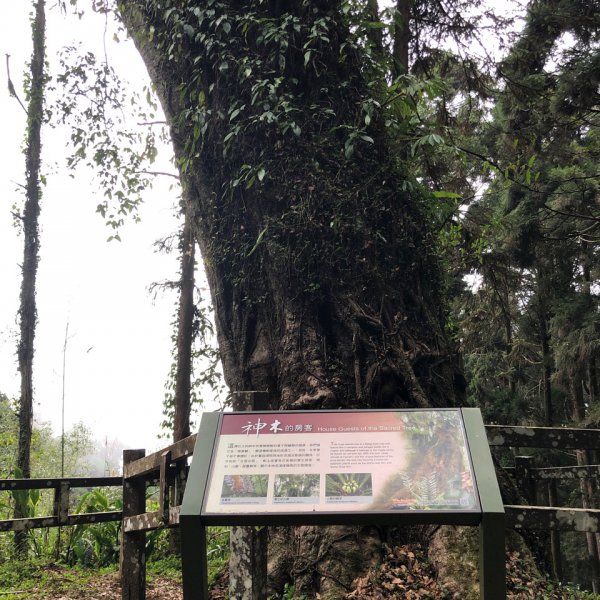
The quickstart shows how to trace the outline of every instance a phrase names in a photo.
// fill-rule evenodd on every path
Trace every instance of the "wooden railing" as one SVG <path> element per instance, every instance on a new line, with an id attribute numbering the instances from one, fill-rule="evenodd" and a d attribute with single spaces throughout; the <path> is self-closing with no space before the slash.
<path id="1" fill-rule="evenodd" d="M 46 517 L 0 521 L 0 532 L 67 525 L 91 524 L 122 519 L 122 545 L 121 558 L 122 598 L 129 600 L 143 600 L 145 596 L 145 532 L 153 529 L 178 526 L 180 506 L 187 475 L 187 459 L 192 456 L 197 436 L 193 435 L 164 449 L 146 456 L 144 450 L 125 450 L 123 456 L 123 477 L 108 477 L 12 480 L 0 480 L 0 491 L 9 491 L 40 489 L 54 489 L 54 514 Z M 515 457 L 515 467 L 510 469 L 520 492 L 529 505 L 505 505 L 507 527 L 515 530 L 536 529 L 550 530 L 553 537 L 554 552 L 558 546 L 558 531 L 584 531 L 588 536 L 600 533 L 600 511 L 589 507 L 575 508 L 536 505 L 536 481 L 552 486 L 561 480 L 587 480 L 600 478 L 600 465 L 577 465 L 565 467 L 533 468 L 530 457 Z M 594 449 L 600 449 L 600 430 L 528 427 L 485 426 L 489 444 L 493 448 Z M 90 487 L 123 487 L 123 511 L 76 514 L 69 514 L 70 489 Z M 146 490 L 149 485 L 158 485 L 159 509 L 148 513 L 146 506 Z"/>
<path id="2" fill-rule="evenodd" d="M 146 457 L 145 450 L 125 450 L 123 454 L 123 477 L 46 478 L 34 479 L 0 480 L 0 491 L 54 490 L 53 514 L 45 517 L 0 520 L 0 532 L 15 531 L 70 525 L 91 524 L 110 521 L 122 521 L 121 560 L 120 568 L 123 600 L 144 600 L 145 594 L 145 532 L 157 528 L 177 526 L 179 522 L 179 511 L 188 470 L 187 460 L 193 453 L 197 435 L 193 435 Z M 123 510 L 80 514 L 69 514 L 70 492 L 73 488 L 95 488 L 100 487 L 120 487 L 123 491 Z M 146 490 L 149 485 L 157 485 L 159 494 L 159 509 L 148 513 L 146 509 Z"/>
<path id="3" fill-rule="evenodd" d="M 124 484 L 124 504 L 123 527 L 125 533 L 140 531 L 146 531 L 167 526 L 174 526 L 179 524 L 179 511 L 187 470 L 182 463 L 192 456 L 197 436 L 192 435 L 158 452 L 145 456 L 143 450 L 135 451 L 125 451 L 124 456 L 123 474 Z M 131 512 L 125 509 L 126 495 L 142 491 L 150 478 L 155 479 L 157 471 L 159 475 L 158 479 L 159 489 L 159 510 L 146 513 L 145 508 L 140 512 Z"/>
<path id="4" fill-rule="evenodd" d="M 156 528 L 175 526 L 179 525 L 179 514 L 187 472 L 187 460 L 193 453 L 197 435 L 193 435 L 158 452 L 145 456 L 145 450 L 125 450 L 123 456 L 124 483 L 123 488 L 123 514 L 121 560 L 120 570 L 123 600 L 145 600 L 145 532 Z M 150 512 L 146 511 L 145 491 L 148 479 L 156 475 L 157 470 L 159 474 L 159 510 Z"/>
<path id="5" fill-rule="evenodd" d="M 506 505 L 507 527 L 514 529 L 545 529 L 596 533 L 600 532 L 600 510 L 588 508 L 570 508 L 536 505 L 536 481 L 554 482 L 558 481 L 591 478 L 598 478 L 600 474 L 600 465 L 589 465 L 561 467 L 532 468 L 532 457 L 516 457 L 514 473 L 518 488 L 523 498 L 531 505 Z M 577 429 L 569 428 L 485 426 L 490 447 L 500 447 L 575 450 L 600 449 L 600 429 Z"/>
<path id="6" fill-rule="evenodd" d="M 600 449 L 600 430 L 565 428 L 486 426 L 489 444 L 493 447 L 529 448 L 561 450 L 576 450 L 577 465 L 533 468 L 534 456 L 516 456 L 513 473 L 519 492 L 529 505 L 505 505 L 507 527 L 516 530 L 545 530 L 550 532 L 550 550 L 554 578 L 562 580 L 562 561 L 560 531 L 584 532 L 586 536 L 588 561 L 591 572 L 593 593 L 600 593 L 600 554 L 599 550 L 600 510 L 593 508 L 593 481 L 597 482 L 600 475 L 600 465 L 588 463 L 586 451 Z M 582 508 L 558 507 L 558 493 L 557 484 L 562 481 L 579 481 Z M 538 506 L 538 499 L 542 491 L 548 506 Z"/>
<path id="7" fill-rule="evenodd" d="M 0 532 L 15 531 L 70 525 L 90 524 L 110 521 L 123 520 L 124 532 L 145 531 L 162 527 L 178 525 L 179 519 L 179 502 L 172 505 L 172 499 L 181 498 L 187 469 L 182 463 L 192 455 L 197 435 L 193 435 L 162 450 L 146 456 L 144 450 L 128 450 L 124 452 L 124 477 L 37 478 L 33 479 L 0 479 L 0 492 L 6 492 L 36 490 L 54 490 L 53 514 L 43 517 L 0 520 Z M 91 489 L 100 487 L 115 487 L 122 488 L 124 493 L 124 503 L 131 490 L 143 490 L 144 500 L 139 512 L 127 514 L 127 510 L 70 514 L 69 509 L 72 489 L 79 488 Z M 145 511 L 145 493 L 147 485 L 159 485 L 159 510 L 151 512 Z"/>
<path id="8" fill-rule="evenodd" d="M 72 488 L 123 487 L 123 477 L 83 477 L 81 478 L 44 478 L 34 479 L 0 480 L 0 491 L 12 492 L 16 491 L 41 490 L 54 490 L 53 514 L 47 517 L 25 518 L 6 520 L 0 520 L 0 532 L 30 530 L 28 529 L 87 524 L 119 520 L 123 517 L 121 511 L 69 514 L 70 494 Z"/>

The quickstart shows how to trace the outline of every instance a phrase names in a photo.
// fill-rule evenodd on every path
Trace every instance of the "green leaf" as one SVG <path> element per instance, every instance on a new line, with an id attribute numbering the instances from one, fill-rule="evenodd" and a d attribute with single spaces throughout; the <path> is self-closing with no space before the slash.
<path id="1" fill-rule="evenodd" d="M 246 256 L 248 257 L 252 255 L 260 244 L 268 228 L 268 226 L 267 226 L 260 232 L 256 241 L 253 247 L 250 251 Z"/>
<path id="2" fill-rule="evenodd" d="M 312 52 L 313 51 L 309 50 L 304 53 L 304 64 L 305 68 L 306 66 L 310 60 L 312 53 Z"/>
<path id="3" fill-rule="evenodd" d="M 262 181 L 266 173 L 264 168 L 260 168 L 257 174 L 258 180 L 261 181 Z"/>
<path id="4" fill-rule="evenodd" d="M 38 489 L 33 489 L 29 492 L 31 504 L 34 506 L 37 505 L 40 499 L 41 491 Z"/>
<path id="5" fill-rule="evenodd" d="M 441 190 L 443 191 L 433 191 L 431 195 L 435 198 L 439 198 L 460 199 L 462 196 L 459 194 L 454 192 Z"/>

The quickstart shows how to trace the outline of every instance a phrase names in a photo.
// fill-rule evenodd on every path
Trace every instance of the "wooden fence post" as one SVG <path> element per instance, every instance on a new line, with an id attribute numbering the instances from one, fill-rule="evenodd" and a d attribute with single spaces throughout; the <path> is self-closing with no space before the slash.
<path id="1" fill-rule="evenodd" d="M 169 522 L 170 495 L 169 493 L 169 479 L 172 451 L 167 451 L 162 454 L 160 464 L 159 495 L 159 509 L 164 526 L 169 527 Z"/>
<path id="2" fill-rule="evenodd" d="M 53 508 L 54 515 L 58 517 L 58 523 L 59 527 L 68 524 L 68 516 L 70 496 L 70 485 L 68 481 L 61 481 L 59 485 L 55 488 L 54 499 L 54 510 Z"/>
<path id="3" fill-rule="evenodd" d="M 563 579 L 561 545 L 560 536 L 560 531 L 552 529 L 550 532 L 550 540 L 552 564 L 555 579 L 560 582 Z M 556 481 L 552 479 L 547 482 L 548 500 L 549 506 L 558 506 L 557 489 Z"/>
<path id="4" fill-rule="evenodd" d="M 530 505 L 536 503 L 535 485 L 531 475 L 531 466 L 534 458 L 530 456 L 515 456 L 515 468 L 516 480 L 519 492 Z"/>
<path id="5" fill-rule="evenodd" d="M 126 532 L 123 521 L 121 529 L 121 541 L 120 572 L 122 591 L 122 600 L 145 600 L 146 567 L 145 546 L 145 531 Z M 123 519 L 130 516 L 134 516 L 145 512 L 145 481 L 143 477 L 126 479 L 126 469 L 128 464 L 145 456 L 145 450 L 123 450 Z"/>
<path id="6" fill-rule="evenodd" d="M 183 500 L 187 475 L 186 466 L 185 461 L 177 461 L 173 467 L 172 484 L 169 488 L 169 504 L 173 507 L 181 507 Z M 180 526 L 169 528 L 169 543 L 171 551 L 178 556 L 181 555 L 181 539 Z"/>
<path id="7" fill-rule="evenodd" d="M 600 561 L 599 552 L 596 535 L 594 533 L 586 532 L 586 537 L 588 552 L 588 558 L 592 574 L 592 589 L 594 594 L 598 594 L 600 590 Z M 582 500 L 582 506 L 584 509 L 593 508 L 593 494 L 590 482 L 587 477 L 580 478 L 580 488 Z M 589 464 L 587 454 L 585 450 L 576 450 L 577 462 L 578 466 L 584 466 Z"/>
<path id="8" fill-rule="evenodd" d="M 68 524 L 68 517 L 70 498 L 70 485 L 68 481 L 61 481 L 58 487 L 55 488 L 54 493 L 53 514 L 58 518 L 58 531 L 55 549 L 55 554 L 57 561 L 60 556 L 61 538 L 62 526 Z"/>

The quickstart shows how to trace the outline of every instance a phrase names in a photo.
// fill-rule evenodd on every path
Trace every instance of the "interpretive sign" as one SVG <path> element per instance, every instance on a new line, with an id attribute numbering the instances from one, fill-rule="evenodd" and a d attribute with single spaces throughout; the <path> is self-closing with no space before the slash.
<path id="1" fill-rule="evenodd" d="M 332 411 L 269 413 L 223 413 L 218 432 L 202 515 L 264 513 L 279 513 L 423 511 L 467 511 L 479 513 L 480 509 L 461 413 L 458 409 L 442 410 L 386 411 Z"/>
<path id="2" fill-rule="evenodd" d="M 438 524 L 478 526 L 480 533 L 480 595 L 485 600 L 505 600 L 504 527 L 504 508 L 480 411 L 474 408 L 448 409 L 203 413 L 180 515 L 184 600 L 209 600 L 206 555 L 206 527 L 210 525 L 391 525 Z"/>

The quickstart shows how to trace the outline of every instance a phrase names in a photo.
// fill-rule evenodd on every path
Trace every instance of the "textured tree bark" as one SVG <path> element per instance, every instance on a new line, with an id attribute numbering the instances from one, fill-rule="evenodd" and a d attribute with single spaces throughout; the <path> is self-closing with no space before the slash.
<path id="1" fill-rule="evenodd" d="M 195 240 L 193 236 L 191 218 L 189 208 L 185 212 L 184 228 L 182 234 L 180 296 L 178 314 L 177 341 L 177 364 L 175 388 L 175 399 L 173 433 L 173 441 L 176 442 L 190 436 L 191 387 L 192 352 L 193 334 L 195 273 Z"/>
<path id="2" fill-rule="evenodd" d="M 33 368 L 35 332 L 37 320 L 36 299 L 36 281 L 39 256 L 39 236 L 38 221 L 40 210 L 41 127 L 43 119 L 45 43 L 45 0 L 38 0 L 32 27 L 33 35 L 33 51 L 31 63 L 31 87 L 27 116 L 28 126 L 26 148 L 26 198 L 23 216 L 24 249 L 19 313 L 20 323 L 20 336 L 18 348 L 18 363 L 21 379 L 19 414 L 19 433 L 17 459 L 17 466 L 23 478 L 30 478 L 30 454 L 33 414 Z M 22 555 L 27 552 L 27 540 L 25 531 L 15 535 L 16 550 Z M 15 502 L 15 518 L 27 517 L 27 507 Z"/>
<path id="3" fill-rule="evenodd" d="M 145 546 L 146 536 L 144 531 L 136 531 L 122 534 L 122 539 L 120 561 L 119 567 L 122 592 L 122 600 L 146 600 L 146 563 Z M 138 515 L 145 511 L 145 481 L 140 478 L 124 482 L 123 499 L 123 517 Z M 145 456 L 145 450 L 123 450 L 123 466 Z"/>
<path id="4" fill-rule="evenodd" d="M 259 529 L 254 527 L 231 527 L 230 535 L 229 594 L 231 598 L 240 598 L 240 600 L 266 600 L 268 583 L 267 572 L 267 561 L 268 533 L 266 528 Z M 241 391 L 233 393 L 233 408 L 238 411 L 250 411 L 264 409 L 268 404 L 268 394 L 263 391 Z"/>
<path id="5" fill-rule="evenodd" d="M 586 532 L 586 539 L 589 565 L 591 569 L 592 579 L 592 589 L 594 594 L 597 594 L 600 588 L 600 563 L 599 550 L 597 540 L 597 534 Z M 582 499 L 582 508 L 594 508 L 593 497 L 593 492 L 591 483 L 588 478 L 580 478 L 580 488 Z M 582 450 L 578 450 L 576 454 L 578 466 L 582 466 L 590 464 L 589 458 L 586 451 Z"/>
<path id="6" fill-rule="evenodd" d="M 582 287 L 582 293 L 589 299 L 591 299 L 592 293 L 592 253 L 589 243 L 582 241 L 581 263 L 582 267 L 583 282 Z M 590 406 L 596 406 L 600 398 L 600 388 L 598 380 L 597 365 L 596 356 L 591 355 L 588 362 L 589 398 Z"/>
<path id="7" fill-rule="evenodd" d="M 297 106 L 308 114 L 301 137 L 286 137 L 259 122 L 249 140 L 238 134 L 241 159 L 257 159 L 256 146 L 267 169 L 264 182 L 226 194 L 221 190 L 236 172 L 232 165 L 239 157 L 224 157 L 221 124 L 209 122 L 201 149 L 190 158 L 186 143 L 194 137 L 194 121 L 186 118 L 199 100 L 181 93 L 182 82 L 204 80 L 212 92 L 202 95 L 213 111 L 227 111 L 234 91 L 231 74 L 203 61 L 204 46 L 192 43 L 184 60 L 178 61 L 143 37 L 151 28 L 156 36 L 166 27 L 152 1 L 128 3 L 124 17 L 138 43 L 171 125 L 176 154 L 187 165 L 182 177 L 185 197 L 194 212 L 194 229 L 200 244 L 215 305 L 219 339 L 227 382 L 232 389 L 270 390 L 275 408 L 320 407 L 454 405 L 461 396 L 453 352 L 444 334 L 444 314 L 440 294 L 441 278 L 418 195 L 405 192 L 407 180 L 387 156 L 385 133 L 374 124 L 369 131 L 376 142 L 362 145 L 355 160 L 344 159 L 339 127 L 357 117 L 354 103 L 366 85 L 358 73 L 348 74 L 349 67 L 338 63 L 339 48 L 348 36 L 342 23 L 335 22 L 335 47 L 322 55 L 318 74 L 303 67 L 302 51 L 288 47 L 286 65 L 292 63 L 304 80 L 295 84 Z M 308 122 L 315 95 L 323 98 L 338 110 L 330 131 L 323 133 L 324 124 L 312 125 Z M 301 20 L 316 21 L 321 17 L 338 18 L 335 2 L 306 12 L 299 1 L 288 10 Z M 232 49 L 241 62 L 245 54 L 254 52 L 247 35 L 246 47 L 234 47 L 241 40 L 232 37 Z M 278 8 L 262 8 L 266 18 L 277 18 Z M 356 89 L 334 89 L 349 78 Z M 235 12 L 238 3 L 223 5 Z M 195 3 L 183 2 L 191 10 Z M 314 89 L 327 84 L 327 90 Z"/>
<path id="8" fill-rule="evenodd" d="M 350 32 L 338 2 L 266 2 L 212 2 L 210 18 L 203 3 L 181 2 L 168 8 L 152 0 L 125 3 L 122 14 L 153 79 L 171 128 L 183 186 L 210 285 L 226 382 L 232 390 L 266 390 L 268 402 L 260 408 L 289 409 L 430 407 L 454 406 L 462 402 L 464 387 L 454 352 L 445 334 L 445 315 L 441 295 L 442 281 L 420 195 L 389 154 L 383 118 L 375 111 L 361 138 L 356 138 L 352 153 L 348 152 L 349 136 L 365 123 L 363 108 L 370 94 L 358 46 L 349 45 Z M 359 571 L 370 563 L 365 548 L 380 557 L 381 540 L 356 532 L 302 528 L 291 532 L 305 566 L 292 571 L 304 593 L 327 589 L 327 597 L 341 597 Z M 335 566 L 338 547 L 358 559 Z M 245 125 L 235 132 L 235 143 L 226 143 L 232 127 L 242 113 Z M 286 131 L 278 126 L 293 113 L 295 126 Z M 272 46 L 265 45 L 266 36 L 279 36 Z M 284 105 L 289 107 L 273 121 L 271 116 Z M 329 577 L 320 567 L 329 560 Z M 277 574 L 284 568 L 273 564 L 270 571 Z M 219 43 L 219 54 L 212 54 L 213 43 Z M 289 563 L 291 552 L 279 553 Z"/>
<path id="9" fill-rule="evenodd" d="M 396 0 L 396 10 L 394 38 L 393 53 L 396 75 L 400 75 L 408 73 L 409 67 L 409 47 L 411 36 L 411 28 L 410 24 L 413 5 L 414 0 Z"/>
<path id="10" fill-rule="evenodd" d="M 185 213 L 183 230 L 181 234 L 181 259 L 180 263 L 181 275 L 179 290 L 180 294 L 179 299 L 177 327 L 177 360 L 175 382 L 173 429 L 173 443 L 190 436 L 192 353 L 194 330 L 193 326 L 194 316 L 195 258 L 195 241 L 192 230 L 190 210 L 186 208 Z M 176 476 L 177 480 L 172 492 L 171 502 L 174 507 L 182 504 L 185 487 L 185 472 L 179 468 Z M 179 528 L 173 528 L 168 531 L 171 550 L 175 553 L 180 554 L 180 535 Z"/>
<path id="11" fill-rule="evenodd" d="M 551 380 L 552 370 L 552 358 L 550 350 L 550 343 L 548 329 L 548 321 L 547 310 L 543 298 L 544 290 L 542 285 L 538 284 L 538 322 L 540 342 L 542 353 L 543 375 L 543 389 L 542 412 L 544 419 L 544 424 L 549 427 L 553 426 L 554 418 Z"/>
<path id="12" fill-rule="evenodd" d="M 267 529 L 256 530 L 250 527 L 232 527 L 230 535 L 231 556 L 229 567 L 229 597 L 241 600 L 266 600 L 267 594 L 266 562 L 267 558 Z"/>

